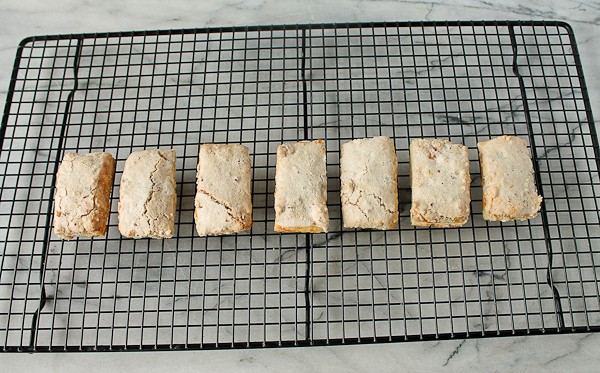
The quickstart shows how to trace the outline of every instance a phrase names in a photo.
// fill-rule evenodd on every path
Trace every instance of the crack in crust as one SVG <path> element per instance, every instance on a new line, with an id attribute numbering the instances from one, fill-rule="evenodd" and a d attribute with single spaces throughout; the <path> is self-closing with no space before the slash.
<path id="1" fill-rule="evenodd" d="M 242 215 L 240 214 L 235 214 L 232 208 L 226 203 L 225 202 L 218 199 L 211 193 L 204 189 L 199 188 L 197 193 L 203 194 L 210 198 L 214 203 L 221 206 L 225 209 L 228 216 L 235 221 L 241 223 L 239 224 L 244 225 L 244 220 Z"/>
<path id="2" fill-rule="evenodd" d="M 209 236 L 231 234 L 251 229 L 252 223 L 251 184 L 251 173 L 249 149 L 241 144 L 203 144 L 200 149 L 197 171 L 197 188 L 195 198 L 195 206 L 194 215 L 197 234 L 201 236 Z"/>
<path id="3" fill-rule="evenodd" d="M 374 193 L 367 193 L 362 190 L 358 190 L 359 194 L 355 201 L 353 201 L 347 196 L 343 194 L 344 199 L 344 203 L 346 203 L 356 207 L 368 220 L 369 216 L 360 205 L 359 201 L 363 199 L 363 197 L 371 197 L 378 202 L 379 206 L 383 208 L 384 211 L 392 215 L 394 212 L 393 210 L 387 207 L 382 198 L 378 195 Z"/>
<path id="4" fill-rule="evenodd" d="M 381 207 L 387 212 L 390 214 L 394 214 L 394 210 L 387 207 L 382 198 L 378 195 L 374 193 L 364 193 L 368 196 L 371 196 L 376 199 L 379 203 L 380 207 Z M 362 191 L 361 194 L 362 196 Z"/>
<path id="5" fill-rule="evenodd" d="M 357 208 L 360 213 L 367 219 L 369 218 L 369 215 L 362 209 L 358 203 L 350 201 L 350 200 L 346 198 L 342 201 L 346 204 L 348 204 L 353 206 Z"/>
<path id="6" fill-rule="evenodd" d="M 173 236 L 176 201 L 175 168 L 175 160 L 176 156 L 174 150 L 147 150 L 130 154 L 126 162 L 121 183 L 121 198 L 119 202 L 119 229 L 122 235 L 133 238 L 169 238 Z"/>
<path id="7" fill-rule="evenodd" d="M 148 213 L 148 205 L 154 196 L 157 184 L 155 178 L 155 176 L 158 170 L 158 168 L 160 161 L 159 161 L 155 163 L 154 168 L 150 176 L 150 180 L 152 184 L 150 189 L 149 194 L 144 203 L 144 206 L 143 217 L 146 217 L 148 225 L 149 226 L 153 225 L 151 219 Z M 159 153 L 160 157 L 164 159 L 164 157 Z"/>
<path id="8" fill-rule="evenodd" d="M 92 205 L 88 210 L 88 211 L 80 215 L 79 214 L 79 218 L 87 217 L 93 213 L 96 209 L 96 205 L 97 205 L 96 201 L 97 197 L 96 198 L 96 193 L 98 189 L 98 185 L 91 190 L 89 194 L 84 197 L 85 198 L 92 196 Z M 67 195 L 65 192 L 65 196 Z"/>

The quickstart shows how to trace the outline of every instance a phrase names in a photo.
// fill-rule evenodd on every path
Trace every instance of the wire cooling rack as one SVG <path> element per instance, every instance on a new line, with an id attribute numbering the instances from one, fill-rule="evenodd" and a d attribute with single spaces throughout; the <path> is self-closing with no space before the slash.
<path id="1" fill-rule="evenodd" d="M 321 345 L 590 331 L 600 331 L 599 265 L 600 255 L 598 144 L 573 31 L 565 22 L 431 22 L 268 26 L 47 36 L 25 38 L 18 49 L 2 123 L 0 236 L 3 243 L 0 278 L 0 349 L 5 351 L 158 350 Z M 400 229 L 385 232 L 342 230 L 339 191 L 339 145 L 351 139 L 377 135 L 393 137 L 399 159 Z M 472 178 L 472 219 L 461 229 L 426 229 L 410 227 L 409 141 L 433 135 L 468 145 Z M 225 237 L 198 238 L 193 229 L 193 203 L 199 143 L 241 143 L 252 149 L 254 224 L 251 232 Z M 123 239 L 117 231 L 117 205 L 124 161 L 132 151 L 159 147 L 177 150 L 178 211 L 175 237 L 167 240 Z M 274 234 L 273 196 L 276 149 L 279 143 L 318 138 L 326 139 L 331 230 L 328 234 Z M 107 151 L 117 158 L 117 170 L 107 237 L 62 241 L 52 233 L 53 189 L 56 170 L 65 152 Z M 519 135 L 528 141 L 534 160 L 537 184 L 545 199 L 540 215 L 531 221 L 499 223 L 481 219 L 481 186 L 476 143 L 503 134 Z"/>

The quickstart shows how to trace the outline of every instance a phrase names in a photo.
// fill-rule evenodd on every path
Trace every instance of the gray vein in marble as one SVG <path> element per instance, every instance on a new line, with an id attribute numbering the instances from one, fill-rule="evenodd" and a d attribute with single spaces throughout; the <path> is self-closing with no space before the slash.
<path id="1" fill-rule="evenodd" d="M 454 357 L 458 354 L 465 343 L 465 340 L 463 340 L 459 342 L 459 343 L 447 358 L 445 362 L 441 365 L 444 366 L 444 367 L 448 365 Z"/>
<path id="2" fill-rule="evenodd" d="M 554 357 L 549 360 L 544 362 L 543 364 L 544 366 L 548 366 L 557 361 L 558 360 L 562 359 L 580 350 L 582 342 L 592 337 L 592 334 L 588 334 L 577 340 L 573 350 L 567 352 Z"/>

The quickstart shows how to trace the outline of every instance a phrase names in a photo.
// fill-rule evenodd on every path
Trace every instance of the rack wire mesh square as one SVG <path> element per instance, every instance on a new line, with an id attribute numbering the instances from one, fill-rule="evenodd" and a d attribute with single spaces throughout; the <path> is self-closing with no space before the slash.
<path id="1" fill-rule="evenodd" d="M 44 36 L 25 39 L 18 49 L 2 125 L 0 232 L 4 244 L 0 270 L 0 349 L 4 351 L 76 351 L 186 349 L 300 346 L 590 331 L 600 331 L 600 254 L 598 144 L 573 31 L 565 22 L 444 22 L 294 25 Z M 342 229 L 339 190 L 339 152 L 341 144 L 352 139 L 385 134 L 394 140 L 399 160 L 400 229 L 385 232 Z M 468 145 L 472 179 L 472 219 L 461 229 L 423 229 L 410 226 L 409 142 L 419 137 L 442 137 Z M 199 144 L 208 142 L 244 144 L 252 150 L 254 225 L 250 232 L 224 237 L 199 238 L 194 233 L 193 204 Z M 118 232 L 116 206 L 124 161 L 131 151 L 161 147 L 177 150 L 178 209 L 175 238 L 160 241 L 123 239 Z M 282 142 L 321 138 L 326 141 L 331 228 L 328 234 L 275 234 L 273 198 L 276 147 Z M 108 151 L 118 160 L 107 237 L 60 241 L 52 232 L 53 189 L 57 167 L 65 152 Z M 481 187 L 476 143 L 504 133 L 526 138 L 533 156 L 538 187 L 545 199 L 540 216 L 529 221 L 500 223 L 484 221 L 481 215 Z"/>

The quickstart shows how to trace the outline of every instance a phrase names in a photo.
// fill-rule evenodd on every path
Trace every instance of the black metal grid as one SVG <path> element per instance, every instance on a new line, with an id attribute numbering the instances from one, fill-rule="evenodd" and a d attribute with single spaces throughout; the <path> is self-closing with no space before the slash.
<path id="1" fill-rule="evenodd" d="M 573 32 L 565 22 L 432 22 L 266 26 L 29 37 L 18 48 L 2 125 L 0 235 L 4 243 L 0 277 L 0 350 L 8 351 L 140 350 L 296 346 L 591 331 L 600 331 L 599 263 L 600 255 L 598 144 Z M 434 136 L 447 138 L 468 145 L 472 177 L 472 218 L 460 229 L 416 229 L 409 222 L 408 144 L 413 138 Z M 339 194 L 339 146 L 350 139 L 383 134 L 394 139 L 399 159 L 400 229 L 386 232 L 342 230 Z M 201 142 L 236 142 L 249 146 L 252 154 L 254 225 L 251 232 L 227 237 L 198 238 L 193 231 L 193 203 L 198 147 Z M 177 150 L 178 211 L 175 238 L 167 240 L 125 240 L 118 234 L 116 208 L 123 163 L 131 151 L 160 147 Z M 65 151 L 108 151 L 117 157 L 117 170 L 107 237 L 61 241 L 51 232 L 54 175 Z M 331 230 L 328 234 L 274 234 L 273 196 L 276 147 L 283 142 L 320 138 L 326 139 Z M 527 222 L 492 223 L 482 220 L 477 142 L 503 133 L 525 137 L 533 154 L 538 186 L 545 199 L 541 215 Z"/>

